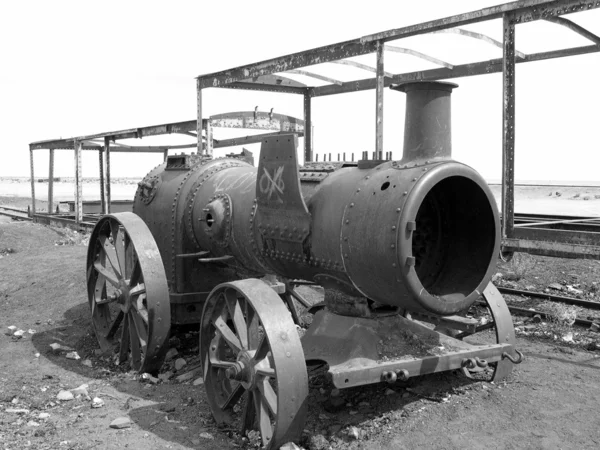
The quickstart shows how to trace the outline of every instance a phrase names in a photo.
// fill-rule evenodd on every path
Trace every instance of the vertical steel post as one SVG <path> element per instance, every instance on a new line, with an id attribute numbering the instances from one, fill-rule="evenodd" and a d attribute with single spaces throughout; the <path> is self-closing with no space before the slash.
<path id="1" fill-rule="evenodd" d="M 36 213 L 36 209 L 35 188 L 34 165 L 34 158 L 33 151 L 34 150 L 30 149 L 30 174 L 31 188 L 32 200 L 31 211 L 32 215 Z"/>
<path id="2" fill-rule="evenodd" d="M 74 140 L 74 154 L 75 176 L 75 222 L 78 226 L 83 220 L 82 191 L 81 156 L 82 145 L 81 141 Z"/>
<path id="3" fill-rule="evenodd" d="M 48 206 L 47 211 L 50 215 L 53 211 L 53 193 L 54 171 L 54 149 L 49 149 L 49 159 L 48 182 Z"/>
<path id="4" fill-rule="evenodd" d="M 107 214 L 106 203 L 105 189 L 104 168 L 104 164 L 103 149 L 98 150 L 99 158 L 99 174 L 100 190 L 101 210 L 103 215 Z"/>
<path id="5" fill-rule="evenodd" d="M 197 135 L 197 155 L 206 155 L 205 150 L 203 147 L 202 136 L 203 125 L 202 112 L 202 90 L 200 86 L 200 81 L 198 78 L 197 83 L 197 129 L 196 127 Z"/>
<path id="6" fill-rule="evenodd" d="M 213 144 L 212 131 L 212 127 L 210 119 L 207 119 L 206 124 L 206 153 L 209 157 L 213 155 Z"/>
<path id="7" fill-rule="evenodd" d="M 376 155 L 380 155 L 383 150 L 383 116 L 384 94 L 384 43 L 379 41 L 377 44 L 377 49 L 376 56 L 377 58 L 376 65 L 376 138 L 375 147 Z"/>
<path id="8" fill-rule="evenodd" d="M 111 214 L 111 186 L 110 163 L 110 138 L 105 136 L 104 141 L 105 163 L 105 169 L 106 183 L 105 187 L 106 191 L 106 210 L 105 214 Z"/>
<path id="9" fill-rule="evenodd" d="M 311 115 L 312 114 L 311 107 L 311 96 L 309 91 L 307 90 L 304 95 L 304 162 L 312 161 L 312 137 L 313 131 Z"/>
<path id="10" fill-rule="evenodd" d="M 166 149 L 168 150 L 164 150 L 163 155 L 164 155 L 163 162 L 167 162 L 166 161 L 168 157 L 168 151 L 170 150 Z"/>
<path id="11" fill-rule="evenodd" d="M 502 237 L 512 237 L 514 229 L 514 167 L 515 145 L 515 26 L 513 14 L 504 14 L 503 19 L 503 123 L 502 174 Z"/>

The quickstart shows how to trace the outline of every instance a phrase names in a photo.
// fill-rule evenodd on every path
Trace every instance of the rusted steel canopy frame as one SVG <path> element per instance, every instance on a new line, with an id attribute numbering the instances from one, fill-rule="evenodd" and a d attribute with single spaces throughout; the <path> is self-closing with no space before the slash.
<path id="1" fill-rule="evenodd" d="M 305 93 L 303 98 L 304 120 L 304 161 L 307 162 L 312 161 L 312 151 L 313 153 L 312 144 L 312 110 L 311 97 L 309 93 Z"/>
<path id="2" fill-rule="evenodd" d="M 393 52 L 405 54 L 417 57 L 425 60 L 432 63 L 451 69 L 455 66 L 444 61 L 438 59 L 417 51 L 410 49 L 393 46 L 389 45 L 385 45 L 385 50 Z"/>
<path id="3" fill-rule="evenodd" d="M 54 173 L 54 149 L 49 149 L 49 160 L 48 183 L 48 205 L 47 212 L 52 214 L 53 210 L 53 195 Z"/>
<path id="4" fill-rule="evenodd" d="M 378 73 L 376 67 L 372 67 L 366 64 L 364 64 L 351 60 L 338 60 L 336 61 L 330 61 L 330 63 L 334 64 L 347 65 L 374 73 Z M 391 77 L 395 75 L 390 72 L 384 72 L 385 77 Z"/>
<path id="5" fill-rule="evenodd" d="M 229 84 L 259 76 L 282 72 L 307 66 L 376 52 L 376 41 L 384 42 L 445 29 L 483 21 L 501 18 L 504 13 L 515 12 L 515 23 L 544 19 L 550 16 L 566 14 L 600 7 L 600 2 L 590 3 L 579 0 L 559 0 L 555 1 L 541 0 L 522 0 L 522 1 L 504 4 L 471 12 L 366 36 L 361 38 L 334 44 L 314 49 L 239 67 L 198 77 L 198 89 L 209 87 L 223 87 Z"/>
<path id="6" fill-rule="evenodd" d="M 386 86 L 414 81 L 431 81 L 457 78 L 502 72 L 503 58 L 492 59 L 492 60 L 460 65 L 455 66 L 452 70 L 446 68 L 432 69 L 424 71 L 419 71 L 395 75 L 391 78 L 385 78 L 384 82 Z M 344 83 L 342 86 L 335 86 L 331 85 L 311 88 L 311 96 L 316 97 L 375 89 L 376 85 L 376 80 L 372 78 L 351 82 Z M 595 45 L 557 50 L 526 55 L 526 59 L 517 59 L 516 64 L 521 63 L 545 60 L 591 53 L 600 52 L 600 46 Z"/>
<path id="7" fill-rule="evenodd" d="M 330 77 L 325 76 L 308 71 L 296 69 L 292 69 L 294 70 L 289 70 L 284 73 L 286 73 L 302 75 L 330 83 L 340 85 L 342 84 L 342 81 L 334 79 Z"/>
<path id="8" fill-rule="evenodd" d="M 515 147 L 515 29 L 514 18 L 512 14 L 505 14 L 503 18 L 503 125 L 502 194 L 502 221 L 501 234 L 502 238 L 512 237 L 514 228 L 514 169 Z"/>
<path id="9" fill-rule="evenodd" d="M 433 32 L 434 33 L 449 33 L 472 38 L 480 40 L 501 49 L 503 48 L 502 42 L 496 40 L 491 37 L 484 34 L 460 28 L 451 28 L 447 29 L 444 29 Z M 526 54 L 515 49 L 515 53 L 518 58 L 525 58 Z"/>
<path id="10" fill-rule="evenodd" d="M 105 136 L 104 141 L 105 163 L 105 168 L 106 182 L 105 186 L 106 198 L 106 203 L 105 210 L 103 210 L 103 214 L 111 214 L 111 186 L 110 163 L 110 153 L 111 155 L 110 138 Z"/>
<path id="11" fill-rule="evenodd" d="M 383 129 L 384 99 L 384 77 L 385 79 L 384 70 L 384 46 L 382 43 L 378 43 L 376 57 L 376 65 L 377 69 L 376 82 L 376 140 L 375 145 L 376 155 L 376 159 L 381 159 L 381 155 L 383 151 Z"/>
<path id="12" fill-rule="evenodd" d="M 34 156 L 33 151 L 34 150 L 30 149 L 30 179 L 31 185 L 32 199 L 32 203 L 31 212 L 33 216 L 36 212 L 36 207 L 35 188 L 34 167 Z"/>
<path id="13" fill-rule="evenodd" d="M 103 215 L 107 214 L 106 203 L 105 189 L 104 166 L 103 149 L 98 151 L 99 157 L 99 172 L 100 186 L 100 190 L 101 210 Z"/>
<path id="14" fill-rule="evenodd" d="M 82 165 L 81 154 L 81 149 L 82 143 L 79 141 L 74 141 L 74 154 L 75 176 L 75 222 L 78 226 L 83 220 L 83 215 L 82 192 L 82 178 L 81 169 Z"/>
<path id="15" fill-rule="evenodd" d="M 544 20 L 564 26 L 569 29 L 589 40 L 598 45 L 600 45 L 600 37 L 591 32 L 583 27 L 567 19 L 560 17 L 551 16 L 544 19 Z"/>

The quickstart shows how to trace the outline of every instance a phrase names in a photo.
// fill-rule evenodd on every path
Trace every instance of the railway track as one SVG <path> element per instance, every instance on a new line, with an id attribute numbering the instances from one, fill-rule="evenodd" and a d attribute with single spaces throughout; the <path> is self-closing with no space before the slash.
<path id="1" fill-rule="evenodd" d="M 16 208 L 5 206 L 0 205 L 0 215 L 11 217 L 12 219 L 17 220 L 31 221 L 33 219 L 28 216 L 28 211 Z"/>

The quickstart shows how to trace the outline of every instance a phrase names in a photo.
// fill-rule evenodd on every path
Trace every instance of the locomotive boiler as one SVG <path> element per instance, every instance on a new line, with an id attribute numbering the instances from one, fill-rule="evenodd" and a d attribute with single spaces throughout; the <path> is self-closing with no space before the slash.
<path id="1" fill-rule="evenodd" d="M 308 389 L 306 364 L 326 363 L 334 384 L 340 388 L 400 379 L 445 370 L 489 370 L 495 380 L 506 376 L 520 357 L 514 348 L 514 332 L 508 308 L 490 281 L 500 247 L 499 216 L 493 195 L 482 177 L 473 169 L 451 159 L 450 98 L 454 83 L 416 82 L 392 87 L 407 94 L 403 159 L 398 161 L 372 160 L 297 164 L 297 137 L 293 134 L 264 138 L 257 167 L 236 158 L 214 159 L 201 155 L 173 155 L 149 173 L 139 185 L 132 212 L 104 216 L 95 227 L 88 252 L 88 290 L 94 328 L 102 349 L 114 349 L 120 362 L 128 361 L 139 372 L 158 371 L 163 360 L 171 324 L 200 322 L 200 357 L 209 402 L 216 421 L 237 421 L 243 429 L 258 428 L 264 447 L 273 448 L 299 437 L 303 427 Z M 466 337 L 483 329 L 477 321 L 465 314 L 480 299 L 490 309 L 496 334 L 493 342 L 470 343 Z M 304 282 L 324 287 L 323 302 L 315 306 L 293 287 Z M 295 326 L 301 323 L 299 305 L 316 313 L 301 340 Z"/>

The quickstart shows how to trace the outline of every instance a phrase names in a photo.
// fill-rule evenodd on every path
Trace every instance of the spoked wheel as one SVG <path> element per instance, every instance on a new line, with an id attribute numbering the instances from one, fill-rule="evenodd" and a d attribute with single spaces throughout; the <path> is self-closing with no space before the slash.
<path id="1" fill-rule="evenodd" d="M 303 350 L 292 317 L 278 295 L 261 280 L 248 279 L 219 285 L 211 292 L 204 307 L 200 332 L 200 350 L 207 396 L 214 418 L 218 423 L 237 424 L 243 434 L 249 436 L 258 430 L 264 448 L 277 449 L 286 442 L 299 440 L 305 420 L 308 382 Z"/>
<path id="2" fill-rule="evenodd" d="M 91 310 L 93 327 L 101 348 L 105 352 L 110 350 L 117 351 L 119 364 L 129 360 L 132 369 L 141 373 L 158 371 L 162 365 L 167 347 L 170 325 L 170 310 L 168 286 L 160 253 L 151 233 L 141 218 L 129 211 L 103 217 L 96 225 L 90 239 L 87 261 L 87 275 L 88 297 Z"/>

